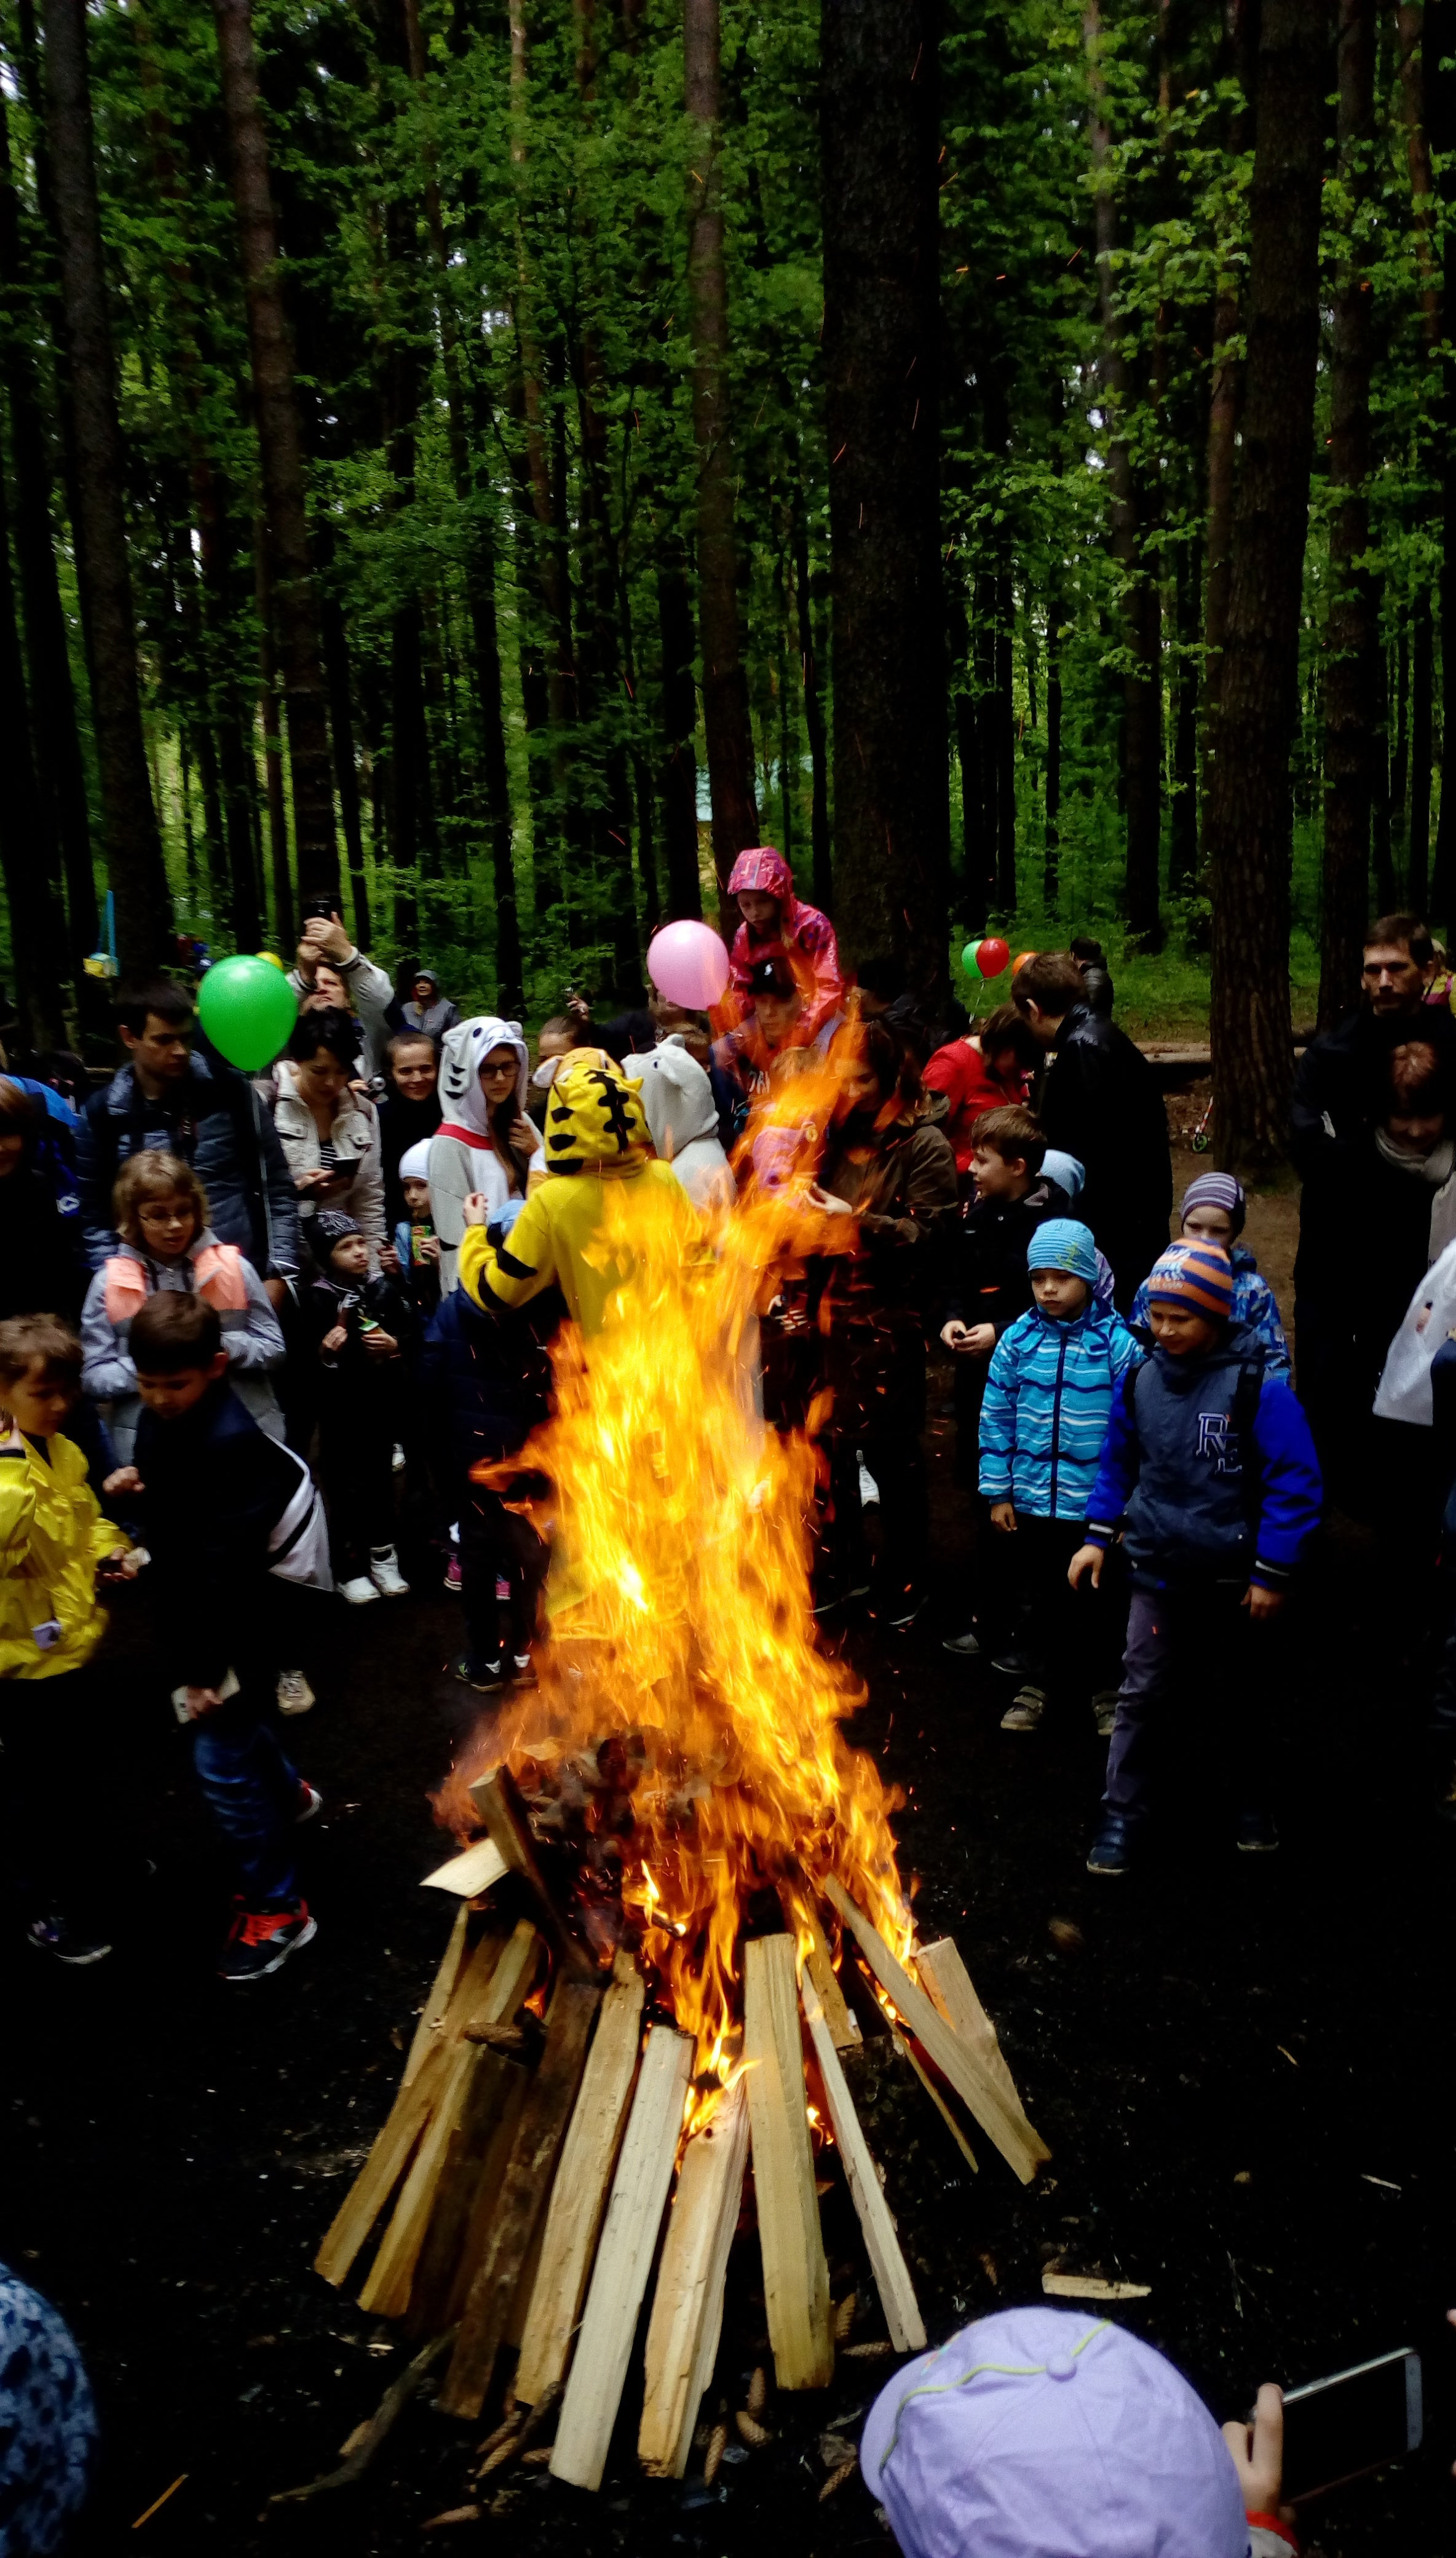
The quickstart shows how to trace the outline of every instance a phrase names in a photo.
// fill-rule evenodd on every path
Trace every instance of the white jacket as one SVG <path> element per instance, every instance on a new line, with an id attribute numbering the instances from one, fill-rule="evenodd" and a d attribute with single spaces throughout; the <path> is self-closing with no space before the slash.
<path id="1" fill-rule="evenodd" d="M 368 1241 L 371 1271 L 377 1268 L 378 1254 L 385 1241 L 384 1203 L 379 1122 L 374 1103 L 346 1087 L 336 1109 L 331 1133 L 337 1154 L 359 1166 L 351 1182 L 321 1202 L 309 1196 L 300 1196 L 300 1217 L 305 1240 L 319 1205 L 341 1209 L 356 1219 Z M 319 1138 L 312 1111 L 297 1089 L 294 1064 L 284 1059 L 273 1068 L 275 1126 L 291 1173 L 296 1176 L 319 1169 L 321 1160 Z"/>

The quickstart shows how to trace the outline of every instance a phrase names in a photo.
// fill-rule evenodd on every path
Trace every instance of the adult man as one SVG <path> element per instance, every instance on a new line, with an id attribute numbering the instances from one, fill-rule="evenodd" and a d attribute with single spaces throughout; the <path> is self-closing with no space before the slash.
<path id="1" fill-rule="evenodd" d="M 370 1078 L 382 1072 L 385 1047 L 401 1016 L 394 1008 L 394 988 L 387 974 L 353 944 L 337 910 L 328 916 L 312 915 L 306 920 L 290 981 L 306 1010 L 312 998 L 353 1011 L 363 1034 L 362 1071 Z"/>
<path id="2" fill-rule="evenodd" d="M 77 1135 L 77 1177 L 86 1260 L 96 1270 L 118 1246 L 112 1219 L 112 1188 L 121 1165 L 142 1148 L 162 1148 L 190 1164 L 207 1190 L 212 1229 L 218 1240 L 238 1247 L 258 1270 L 276 1307 L 299 1266 L 297 1195 L 272 1121 L 248 1081 L 218 1060 L 193 1057 L 193 1008 L 186 993 L 161 977 L 122 996 L 116 1008 L 117 1033 L 128 1058 L 104 1089 L 92 1095 L 81 1113 Z"/>
<path id="3" fill-rule="evenodd" d="M 412 1031 L 396 1034 L 389 1042 L 385 1055 L 386 1090 L 378 1105 L 386 1231 L 390 1233 L 405 1211 L 398 1174 L 400 1158 L 414 1145 L 434 1137 L 443 1115 L 437 1089 L 439 1063 L 434 1042 L 430 1034 Z"/>
<path id="4" fill-rule="evenodd" d="M 1048 1145 L 1076 1157 L 1085 1167 L 1087 1180 L 1076 1208 L 1113 1269 L 1115 1303 L 1124 1312 L 1168 1239 L 1172 1179 L 1166 1113 L 1153 1068 L 1130 1040 L 1109 1020 L 1092 1013 L 1080 964 L 1069 952 L 1039 954 L 1025 963 L 1014 978 L 1013 1000 L 1050 1060 L 1041 1117 Z"/>
<path id="5" fill-rule="evenodd" d="M 1302 1181 L 1333 1170 L 1367 1132 L 1378 1095 L 1383 1085 L 1391 1050 L 1404 1039 L 1418 1039 L 1434 1047 L 1444 1071 L 1456 1067 L 1456 1025 L 1447 1007 L 1424 1003 L 1435 959 L 1428 926 L 1414 916 L 1395 914 L 1377 919 L 1369 927 L 1364 944 L 1360 1000 L 1335 1029 L 1311 1044 L 1297 1066 L 1291 1107 L 1290 1155 Z"/>

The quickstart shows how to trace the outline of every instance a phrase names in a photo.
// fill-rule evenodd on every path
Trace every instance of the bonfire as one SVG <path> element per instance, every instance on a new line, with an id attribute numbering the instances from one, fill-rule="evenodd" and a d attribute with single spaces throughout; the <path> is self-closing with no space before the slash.
<path id="1" fill-rule="evenodd" d="M 766 1428 L 757 1400 L 758 1320 L 803 1256 L 833 1243 L 809 1191 L 830 1092 L 810 1073 L 785 1085 L 759 1119 L 743 1205 L 684 1266 L 678 1224 L 657 1220 L 649 1184 L 608 1184 L 598 1250 L 613 1293 L 601 1334 L 559 1344 L 554 1415 L 498 1482 L 546 1486 L 531 1510 L 553 1550 L 536 1685 L 486 1718 L 435 1806 L 460 1850 L 430 1881 L 461 1896 L 456 1924 L 388 2121 L 319 2254 L 319 2271 L 341 2284 L 393 2198 L 360 2303 L 451 2342 L 442 2404 L 473 2419 L 515 2346 L 507 2429 L 559 2404 L 551 2471 L 586 2487 L 599 2486 L 655 2263 L 639 2455 L 651 2473 L 683 2475 L 718 2345 L 727 2262 L 750 2153 L 774 2372 L 781 2389 L 826 2384 L 836 2344 L 816 2193 L 815 2149 L 839 2152 L 894 2349 L 926 2343 L 913 2285 L 853 2104 L 846 2064 L 863 2033 L 853 2008 L 889 2025 L 963 2144 L 965 2108 L 1025 2181 L 1045 2159 L 953 1944 L 919 1949 L 890 1822 L 899 1798 L 843 1731 L 864 1693 L 851 1668 L 817 1642 L 809 1571 L 819 1460 L 812 1439 Z"/>

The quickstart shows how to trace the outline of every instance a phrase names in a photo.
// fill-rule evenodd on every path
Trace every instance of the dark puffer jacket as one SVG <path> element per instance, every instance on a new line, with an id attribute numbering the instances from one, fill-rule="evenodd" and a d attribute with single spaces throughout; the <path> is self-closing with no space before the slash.
<path id="1" fill-rule="evenodd" d="M 479 1307 L 464 1288 L 445 1297 L 426 1333 L 419 1368 L 435 1449 L 452 1482 L 461 1483 L 475 1464 L 514 1454 L 548 1413 L 552 1365 L 543 1345 L 562 1309 L 554 1289 L 522 1313 Z"/>
<path id="2" fill-rule="evenodd" d="M 134 1154 L 150 1146 L 174 1153 L 191 1165 L 208 1194 L 211 1226 L 218 1240 L 238 1247 L 262 1276 L 294 1277 L 300 1264 L 297 1194 L 273 1123 L 250 1083 L 223 1065 L 195 1054 L 187 1076 L 154 1102 L 142 1092 L 133 1067 L 124 1066 L 85 1105 L 77 1132 L 77 1167 L 86 1259 L 91 1269 L 99 1269 L 118 1245 L 112 1217 L 112 1191 L 119 1169 Z"/>

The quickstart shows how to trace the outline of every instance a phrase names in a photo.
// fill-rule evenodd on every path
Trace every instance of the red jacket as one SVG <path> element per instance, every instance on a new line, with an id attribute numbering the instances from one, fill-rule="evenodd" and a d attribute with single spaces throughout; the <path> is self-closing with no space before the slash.
<path id="1" fill-rule="evenodd" d="M 1028 1076 L 1020 1070 L 1004 1083 L 991 1074 L 975 1041 L 965 1036 L 935 1052 L 926 1066 L 922 1080 L 927 1089 L 946 1093 L 949 1106 L 944 1128 L 954 1152 L 957 1173 L 963 1176 L 970 1171 L 972 1126 L 981 1112 L 1026 1101 Z"/>

